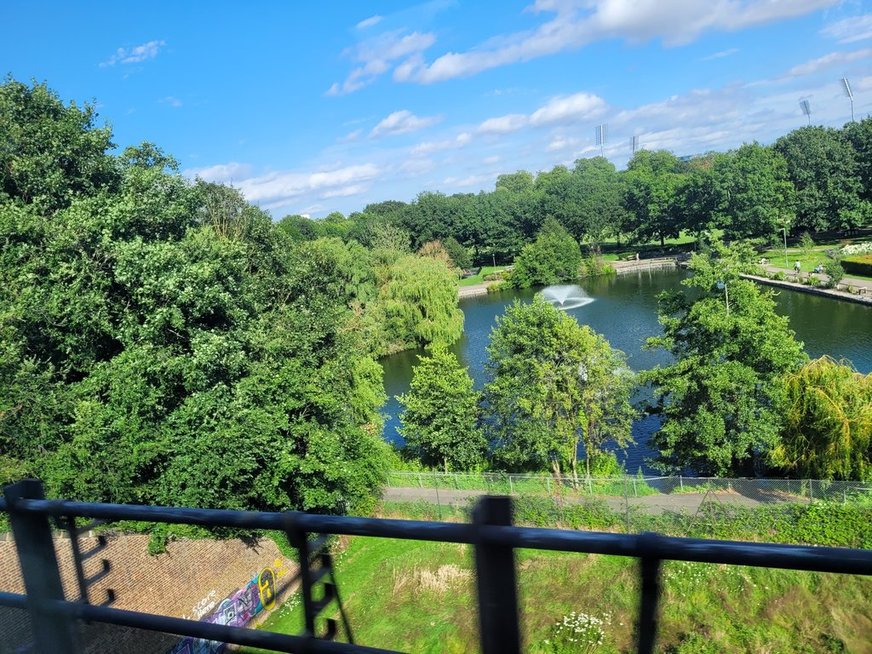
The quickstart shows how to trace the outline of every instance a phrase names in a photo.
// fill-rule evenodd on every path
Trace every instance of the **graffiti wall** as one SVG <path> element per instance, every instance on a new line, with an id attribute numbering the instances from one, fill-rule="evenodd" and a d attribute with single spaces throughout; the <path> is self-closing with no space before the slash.
<path id="1" fill-rule="evenodd" d="M 282 561 L 277 559 L 272 566 L 266 567 L 253 577 L 245 586 L 219 602 L 217 608 L 201 620 L 209 623 L 243 627 L 264 610 L 271 610 L 275 605 L 278 580 L 287 573 Z M 225 643 L 185 637 L 168 654 L 219 654 L 225 651 L 227 647 Z"/>

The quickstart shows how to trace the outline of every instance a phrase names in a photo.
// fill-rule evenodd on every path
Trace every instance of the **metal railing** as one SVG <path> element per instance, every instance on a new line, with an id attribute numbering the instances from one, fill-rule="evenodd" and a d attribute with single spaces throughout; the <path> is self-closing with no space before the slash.
<path id="1" fill-rule="evenodd" d="M 339 601 L 333 581 L 327 583 L 325 571 L 332 572 L 323 548 L 328 534 L 460 543 L 473 545 L 481 648 L 482 654 L 514 654 L 520 652 L 519 605 L 517 595 L 515 549 L 520 548 L 614 555 L 639 558 L 641 586 L 636 635 L 638 653 L 652 653 L 657 635 L 661 561 L 673 560 L 851 574 L 872 575 L 872 550 L 732 542 L 668 537 L 650 533 L 634 535 L 522 527 L 512 525 L 512 498 L 487 496 L 478 499 L 469 524 L 329 516 L 295 512 L 277 513 L 90 503 L 44 499 L 41 482 L 28 479 L 5 488 L 0 510 L 8 513 L 27 594 L 0 593 L 0 605 L 30 611 L 36 650 L 53 654 L 73 654 L 78 651 L 76 621 L 93 621 L 287 652 L 375 653 L 392 651 L 335 641 L 336 623 L 328 620 L 326 631 L 319 634 L 316 626 L 328 604 Z M 63 522 L 75 540 L 80 530 L 70 527 L 78 517 L 99 520 L 124 520 L 257 530 L 281 530 L 298 550 L 305 621 L 304 633 L 291 635 L 151 614 L 90 604 L 84 588 L 78 601 L 67 601 L 64 597 L 52 535 L 51 518 Z M 324 593 L 316 600 L 316 586 Z"/>

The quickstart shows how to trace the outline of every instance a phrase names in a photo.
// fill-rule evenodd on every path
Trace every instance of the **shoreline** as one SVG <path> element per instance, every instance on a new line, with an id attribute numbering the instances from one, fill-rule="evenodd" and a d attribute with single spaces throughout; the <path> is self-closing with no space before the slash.
<path id="1" fill-rule="evenodd" d="M 794 282 L 771 279 L 757 275 L 745 274 L 741 274 L 740 277 L 746 279 L 765 285 L 826 297 L 833 299 L 851 302 L 867 306 L 872 306 L 872 296 L 855 294 L 836 290 L 810 286 Z"/>

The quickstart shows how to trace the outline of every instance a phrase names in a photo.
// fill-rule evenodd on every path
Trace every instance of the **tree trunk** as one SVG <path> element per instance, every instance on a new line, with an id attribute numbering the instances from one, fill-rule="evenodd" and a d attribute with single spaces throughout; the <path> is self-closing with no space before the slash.
<path id="1" fill-rule="evenodd" d="M 661 249 L 665 248 L 665 238 L 663 234 L 661 232 L 660 239 Z"/>

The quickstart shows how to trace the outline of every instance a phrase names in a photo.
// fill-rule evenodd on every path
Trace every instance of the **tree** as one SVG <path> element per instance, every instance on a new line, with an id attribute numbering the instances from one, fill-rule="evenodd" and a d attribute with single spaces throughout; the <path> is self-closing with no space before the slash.
<path id="1" fill-rule="evenodd" d="M 796 227 L 814 232 L 835 229 L 851 229 L 861 224 L 866 218 L 860 199 L 861 187 L 854 150 L 842 132 L 829 128 L 809 126 L 795 130 L 777 140 L 774 147 L 786 160 L 788 172 L 796 190 Z"/>
<path id="2" fill-rule="evenodd" d="M 479 393 L 473 389 L 473 382 L 467 371 L 443 344 L 430 346 L 427 356 L 420 357 L 414 370 L 409 392 L 398 398 L 404 409 L 400 416 L 401 424 L 400 433 L 406 439 L 407 447 L 416 453 L 425 465 L 438 465 L 446 471 L 469 471 L 480 465 L 487 445 L 478 424 L 478 410 Z"/>
<path id="3" fill-rule="evenodd" d="M 544 285 L 567 281 L 577 280 L 579 275 L 579 267 L 581 263 L 581 253 L 577 241 L 553 218 L 547 218 L 535 242 L 525 246 L 516 260 L 509 282 L 514 288 L 526 288 L 536 285 Z"/>
<path id="4" fill-rule="evenodd" d="M 681 224 L 671 210 L 671 201 L 681 181 L 681 161 L 674 155 L 666 150 L 653 151 L 641 150 L 635 154 L 628 164 L 628 168 L 625 174 L 624 206 L 630 215 L 628 225 L 634 240 L 638 242 L 646 242 L 654 238 L 659 239 L 662 248 L 665 244 L 665 239 L 679 236 Z"/>
<path id="5" fill-rule="evenodd" d="M 776 314 L 771 293 L 761 289 L 753 282 L 738 277 L 753 257 L 753 250 L 741 245 L 726 247 L 715 241 L 712 256 L 696 254 L 689 264 L 694 274 L 683 283 L 691 289 L 690 293 L 668 292 L 660 296 L 660 318 L 664 332 L 662 336 L 648 339 L 647 347 L 665 349 L 675 357 L 676 362 L 641 373 L 642 380 L 654 386 L 656 409 L 665 419 L 652 441 L 660 450 L 659 465 L 665 469 L 680 470 L 688 466 L 700 474 L 737 474 L 749 471 L 752 464 L 760 465 L 764 457 L 777 443 L 782 424 L 783 390 L 781 375 L 797 369 L 807 358 L 788 325 L 788 319 Z"/>
<path id="6" fill-rule="evenodd" d="M 453 236 L 450 236 L 441 243 L 445 249 L 454 265 L 462 270 L 472 267 L 472 260 L 468 250 L 459 243 Z"/>
<path id="7" fill-rule="evenodd" d="M 859 374 L 847 361 L 838 362 L 828 357 L 821 357 L 786 375 L 784 379 L 786 390 L 786 418 L 780 441 L 772 453 L 772 462 L 806 478 L 819 479 L 872 480 L 872 375 Z"/>
<path id="8" fill-rule="evenodd" d="M 56 93 L 43 84 L 27 85 L 8 77 L 0 87 L 0 199 L 4 196 L 37 206 L 38 210 L 50 214 L 70 204 L 75 198 L 91 196 L 103 189 L 110 188 L 118 181 L 118 168 L 113 158 L 106 153 L 113 147 L 110 128 L 95 126 L 97 114 L 94 106 L 86 103 L 81 108 L 73 102 L 65 106 Z"/>
<path id="9" fill-rule="evenodd" d="M 613 349 L 603 337 L 537 296 L 531 304 L 514 303 L 498 321 L 491 338 L 487 368 L 490 379 L 484 389 L 485 425 L 489 441 L 493 443 L 495 461 L 511 470 L 540 470 L 550 468 L 557 474 L 567 469 L 576 474 L 579 443 L 584 442 L 587 464 L 608 439 L 622 446 L 629 442 L 633 412 L 629 402 L 634 379 L 627 369 L 623 353 Z"/>
<path id="10" fill-rule="evenodd" d="M 867 203 L 872 203 L 872 118 L 868 117 L 860 121 L 848 123 L 844 129 L 844 133 L 854 150 L 854 157 L 857 164 L 857 172 L 861 185 L 860 197 Z"/>
<path id="11" fill-rule="evenodd" d="M 456 341 L 463 332 L 463 314 L 458 305 L 458 286 L 457 275 L 444 263 L 431 258 L 412 255 L 406 255 L 397 259 L 389 268 L 387 281 L 381 287 L 374 307 L 376 324 L 381 326 L 383 342 L 381 354 L 436 342 L 448 345 Z"/>
<path id="12" fill-rule="evenodd" d="M 742 146 L 728 157 L 722 159 L 715 167 L 716 182 L 721 198 L 715 215 L 717 224 L 722 227 L 726 238 L 731 239 L 762 237 L 771 235 L 784 223 L 793 221 L 794 189 L 789 177 L 786 160 L 776 150 L 754 143 Z"/>

